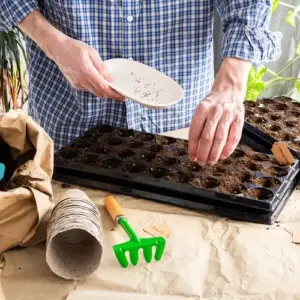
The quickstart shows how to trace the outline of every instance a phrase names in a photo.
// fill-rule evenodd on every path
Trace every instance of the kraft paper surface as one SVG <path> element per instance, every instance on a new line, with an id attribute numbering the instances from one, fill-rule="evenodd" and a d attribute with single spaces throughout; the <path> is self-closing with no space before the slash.
<path id="1" fill-rule="evenodd" d="M 33 160 L 29 161 L 16 170 L 13 177 L 17 174 L 23 176 L 29 176 L 29 181 L 28 185 L 4 192 L 0 192 L 0 253 L 8 249 L 18 246 L 29 246 L 34 245 L 45 239 L 45 227 L 46 217 L 51 207 L 52 193 L 51 180 L 53 172 L 53 142 L 43 129 L 22 111 L 11 111 L 0 118 L 0 138 L 9 146 L 14 159 L 30 150 L 36 150 Z"/>
<path id="2" fill-rule="evenodd" d="M 97 190 L 82 188 L 99 209 L 103 225 L 103 257 L 99 268 L 94 274 L 82 281 L 66 281 L 52 274 L 45 261 L 45 246 L 7 251 L 4 255 L 4 268 L 1 276 L 3 293 L 7 300 L 29 300 L 33 299 L 54 300 L 97 300 L 183 300 L 187 299 L 262 300 L 289 300 L 300 299 L 300 246 L 292 242 L 293 231 L 300 227 L 300 191 L 295 191 L 277 222 L 271 226 L 235 221 L 217 216 L 192 211 L 126 196 L 116 195 L 118 202 L 122 205 L 130 223 L 137 233 L 143 237 L 151 237 L 143 229 L 153 223 L 165 224 L 173 232 L 168 239 L 164 258 L 159 262 L 145 263 L 141 257 L 138 266 L 130 266 L 126 269 L 121 268 L 114 257 L 112 246 L 128 239 L 121 228 L 115 226 L 103 206 L 103 199 L 108 193 Z M 53 182 L 54 199 L 59 199 L 65 191 L 60 182 Z"/>

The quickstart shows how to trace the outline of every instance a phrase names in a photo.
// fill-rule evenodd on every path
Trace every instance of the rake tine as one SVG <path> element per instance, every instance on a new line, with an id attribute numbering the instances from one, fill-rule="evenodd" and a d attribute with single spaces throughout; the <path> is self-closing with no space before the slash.
<path id="1" fill-rule="evenodd" d="M 114 251 L 117 259 L 122 267 L 125 268 L 128 266 L 128 261 L 127 259 L 124 251 L 118 247 L 113 246 L 114 250 Z"/>
<path id="2" fill-rule="evenodd" d="M 114 251 L 117 259 L 121 266 L 124 268 L 128 267 L 129 263 L 129 258 L 127 261 L 126 253 L 128 250 L 130 260 L 133 265 L 136 266 L 139 260 L 139 249 L 143 249 L 143 254 L 146 262 L 149 263 L 151 262 L 153 254 L 152 247 L 155 246 L 156 248 L 154 257 L 157 262 L 162 258 L 165 246 L 166 241 L 163 237 L 151 238 L 140 238 L 135 232 L 129 224 L 126 218 L 124 213 L 116 200 L 114 196 L 109 196 L 104 198 L 104 204 L 108 212 L 113 220 L 122 227 L 128 236 L 130 240 L 126 243 L 120 244 L 113 246 Z"/>
<path id="3" fill-rule="evenodd" d="M 152 246 L 150 247 L 145 247 L 143 250 L 144 257 L 146 262 L 149 263 L 151 262 L 152 258 Z"/>
<path id="4" fill-rule="evenodd" d="M 131 263 L 135 266 L 137 265 L 139 257 L 138 253 L 138 249 L 132 249 L 128 252 L 130 253 L 130 257 Z"/>
<path id="5" fill-rule="evenodd" d="M 155 245 L 156 247 L 155 260 L 158 261 L 161 259 L 163 254 L 166 242 L 165 239 L 161 238 L 157 238 L 156 245 Z"/>

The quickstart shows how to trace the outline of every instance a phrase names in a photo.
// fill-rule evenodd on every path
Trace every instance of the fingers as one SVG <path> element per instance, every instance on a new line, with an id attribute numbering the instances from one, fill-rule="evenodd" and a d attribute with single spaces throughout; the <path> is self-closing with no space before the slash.
<path id="1" fill-rule="evenodd" d="M 106 67 L 98 54 L 96 50 L 95 51 L 97 53 L 98 57 L 95 58 L 95 54 L 91 55 L 90 53 L 95 53 L 94 50 L 89 48 L 88 54 L 82 55 L 82 60 L 79 61 L 79 66 L 73 69 L 70 67 L 66 68 L 65 66 L 63 69 L 64 73 L 68 80 L 75 88 L 93 93 L 95 95 L 100 98 L 110 98 L 122 101 L 124 101 L 124 97 L 116 92 L 110 87 L 106 78 L 110 79 L 110 75 Z M 91 57 L 94 57 L 92 62 Z"/>
<path id="2" fill-rule="evenodd" d="M 104 78 L 106 80 L 111 82 L 113 80 L 112 75 L 107 68 L 103 61 L 99 55 L 99 54 L 96 50 L 91 53 L 90 58 L 95 67 L 98 71 Z"/>
<path id="3" fill-rule="evenodd" d="M 96 89 L 92 84 L 88 83 L 86 86 L 86 90 L 92 93 L 99 98 L 106 98 L 106 95 L 102 92 Z"/>
<path id="4" fill-rule="evenodd" d="M 95 52 L 90 55 L 91 61 L 96 71 L 92 72 L 90 81 L 93 86 L 98 90 L 101 89 L 104 93 L 108 97 L 118 100 L 123 101 L 125 98 L 114 90 L 108 85 L 108 80 L 110 83 L 113 79 L 112 76 L 104 63 L 97 52 L 96 50 Z M 101 77 L 101 81 L 98 80 L 100 80 L 99 76 Z"/>
<path id="5" fill-rule="evenodd" d="M 124 100 L 124 97 L 115 92 L 114 90 L 110 88 L 107 82 L 102 75 L 98 71 L 95 67 L 93 63 L 91 61 L 86 63 L 85 69 L 84 73 L 86 77 L 86 81 L 87 79 L 91 86 L 92 85 L 94 90 L 95 90 L 99 93 L 105 95 L 105 97 L 112 98 L 118 100 Z"/>
<path id="6" fill-rule="evenodd" d="M 231 125 L 227 141 L 225 146 L 220 157 L 222 159 L 224 159 L 230 156 L 233 152 L 237 146 L 241 138 L 242 134 L 244 120 L 244 116 L 243 113 L 238 113 L 235 118 Z"/>
<path id="7" fill-rule="evenodd" d="M 194 116 L 192 120 L 189 132 L 189 145 L 188 152 L 190 160 L 195 161 L 197 158 L 197 149 L 198 151 L 199 140 L 202 134 L 202 132 L 206 122 L 206 116 L 208 113 L 210 107 L 210 103 L 204 100 L 204 101 L 200 103 L 196 109 Z"/>
<path id="8" fill-rule="evenodd" d="M 206 123 L 199 141 L 197 152 L 197 161 L 199 165 L 204 166 L 207 161 L 208 163 L 208 159 L 212 147 L 215 135 L 219 122 L 222 117 L 223 112 L 223 108 L 221 104 L 212 105 L 211 103 L 212 106 L 207 116 Z"/>
<path id="9" fill-rule="evenodd" d="M 223 112 L 222 118 L 221 119 L 216 130 L 213 143 L 207 162 L 212 165 L 213 165 L 219 160 L 223 150 L 226 144 L 231 124 L 233 120 L 233 111 L 228 107 L 226 107 Z"/>
<path id="10" fill-rule="evenodd" d="M 111 98 L 123 101 L 125 98 L 110 87 L 109 82 L 112 80 L 111 75 L 98 53 L 95 49 L 83 42 L 70 38 L 67 43 L 60 44 L 58 48 L 59 50 L 51 57 L 55 62 L 69 83 L 74 87 L 81 90 L 91 92 L 98 97 L 105 98 Z"/>
<path id="11" fill-rule="evenodd" d="M 198 161 L 199 165 L 203 166 L 207 163 L 213 165 L 219 160 L 222 160 L 230 156 L 237 146 L 241 138 L 244 119 L 244 111 L 243 102 L 239 99 L 242 97 L 238 97 L 233 101 L 219 101 L 227 97 L 218 97 L 215 99 L 207 99 L 200 103 L 195 111 L 192 121 L 189 134 L 189 158 L 194 161 Z M 223 95 L 228 97 L 229 95 Z"/>
<path id="12" fill-rule="evenodd" d="M 116 100 L 123 101 L 125 100 L 123 96 L 117 93 L 107 85 L 103 78 L 102 81 L 95 81 L 95 77 L 94 79 L 89 78 L 89 81 L 94 90 L 103 95 L 102 98 L 111 98 Z M 96 95 L 95 92 L 94 94 Z"/>

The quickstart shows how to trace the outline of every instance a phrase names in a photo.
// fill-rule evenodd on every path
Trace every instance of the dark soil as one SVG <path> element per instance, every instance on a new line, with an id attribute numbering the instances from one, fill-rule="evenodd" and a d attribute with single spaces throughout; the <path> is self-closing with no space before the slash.
<path id="1" fill-rule="evenodd" d="M 20 175 L 15 175 L 11 181 L 10 181 L 8 185 L 8 189 L 12 189 L 16 188 L 21 187 L 31 186 L 31 182 L 36 181 L 42 181 L 41 179 L 28 176 Z"/>
<path id="2" fill-rule="evenodd" d="M 193 177 L 194 176 L 190 173 L 186 173 L 181 171 L 176 171 L 172 173 L 171 173 L 168 178 L 170 179 L 168 180 L 172 180 L 180 183 L 188 183 Z"/>
<path id="3" fill-rule="evenodd" d="M 205 189 L 214 189 L 220 186 L 221 183 L 219 179 L 212 177 L 202 178 L 201 177 L 196 179 L 194 184 Z"/>
<path id="4" fill-rule="evenodd" d="M 196 162 L 190 161 L 187 154 L 188 142 L 184 140 L 178 140 L 173 138 L 155 135 L 122 129 L 110 129 L 106 127 L 100 127 L 91 131 L 85 136 L 78 139 L 71 145 L 58 152 L 55 157 L 56 164 L 72 164 L 78 168 L 84 165 L 88 165 L 98 168 L 109 169 L 117 175 L 125 174 L 129 177 L 135 178 L 140 177 L 140 181 L 149 180 L 167 180 L 179 184 L 188 184 L 194 187 L 228 194 L 241 195 L 258 199 L 266 196 L 258 194 L 255 188 L 259 189 L 270 190 L 269 196 L 280 186 L 282 178 L 287 175 L 288 170 L 279 166 L 273 156 L 255 152 L 248 146 L 240 142 L 239 146 L 229 158 L 213 166 L 202 167 Z M 81 146 L 89 144 L 93 145 L 88 150 Z M 247 193 L 248 189 L 251 189 L 251 194 Z"/>
<path id="5" fill-rule="evenodd" d="M 222 186 L 220 189 L 221 192 L 232 194 L 244 194 L 247 190 L 246 186 L 238 182 L 233 182 L 235 183 L 229 182 L 228 183 L 225 179 L 224 181 L 223 179 Z"/>
<path id="6" fill-rule="evenodd" d="M 266 200 L 272 198 L 274 196 L 273 192 L 267 189 L 263 188 L 255 188 L 247 191 L 248 196 L 257 200 Z"/>
<path id="7" fill-rule="evenodd" d="M 15 177 L 12 181 L 11 179 L 16 169 L 23 165 L 28 161 L 33 159 L 35 154 L 35 151 L 30 150 L 21 156 L 15 161 L 11 156 L 9 147 L 1 140 L 0 141 L 0 162 L 3 163 L 6 167 L 4 179 L 0 182 L 0 191 L 6 191 L 13 188 L 21 186 L 24 186 L 26 182 L 28 182 L 29 178 L 22 178 L 19 176 L 15 176 Z"/>
<path id="8" fill-rule="evenodd" d="M 140 155 L 142 159 L 146 161 L 146 162 L 150 162 L 156 157 L 156 153 L 155 152 L 147 151 L 142 151 Z"/>
<path id="9" fill-rule="evenodd" d="M 122 164 L 122 160 L 118 159 L 120 158 L 113 157 L 111 158 L 109 158 L 102 161 L 102 165 L 100 165 L 104 168 L 109 169 L 114 169 L 120 167 Z"/>
<path id="10" fill-rule="evenodd" d="M 286 142 L 288 146 L 296 151 L 300 154 L 300 145 L 299 141 L 300 137 L 300 104 L 298 103 L 292 102 L 292 99 L 284 97 L 279 97 L 272 99 L 263 99 L 256 102 L 245 102 L 246 117 L 246 121 L 266 134 L 271 136 L 277 140 L 280 141 Z"/>
<path id="11" fill-rule="evenodd" d="M 258 186 L 260 186 L 266 188 L 276 188 L 280 186 L 281 184 L 281 183 L 278 179 L 270 177 L 260 177 L 262 178 L 257 178 L 250 181 L 252 182 Z"/>
<path id="12" fill-rule="evenodd" d="M 169 170 L 166 168 L 158 166 L 154 167 L 151 167 L 150 170 L 151 175 L 155 178 L 160 178 L 167 177 L 169 173 Z"/>
<path id="13" fill-rule="evenodd" d="M 287 176 L 288 172 L 288 168 L 280 167 L 271 167 L 269 168 L 264 170 L 264 173 L 267 175 L 277 177 L 282 177 Z"/>
<path id="14" fill-rule="evenodd" d="M 124 149 L 122 150 L 118 153 L 118 157 L 119 156 L 123 158 L 131 157 L 131 156 L 135 155 L 135 152 L 133 150 L 129 149 Z"/>
<path id="15" fill-rule="evenodd" d="M 125 165 L 125 170 L 131 173 L 138 173 L 142 172 L 146 170 L 146 165 L 145 165 L 141 163 L 129 163 Z"/>
<path id="16" fill-rule="evenodd" d="M 67 183 L 61 183 L 61 188 L 66 189 L 71 187 L 71 185 Z"/>

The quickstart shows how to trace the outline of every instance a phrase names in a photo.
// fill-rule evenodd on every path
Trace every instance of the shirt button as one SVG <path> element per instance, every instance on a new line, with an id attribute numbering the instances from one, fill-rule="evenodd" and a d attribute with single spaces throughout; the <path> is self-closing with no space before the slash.
<path id="1" fill-rule="evenodd" d="M 128 23 L 129 22 L 132 22 L 133 20 L 133 16 L 131 15 L 130 14 L 127 18 Z"/>

